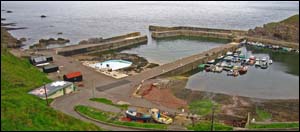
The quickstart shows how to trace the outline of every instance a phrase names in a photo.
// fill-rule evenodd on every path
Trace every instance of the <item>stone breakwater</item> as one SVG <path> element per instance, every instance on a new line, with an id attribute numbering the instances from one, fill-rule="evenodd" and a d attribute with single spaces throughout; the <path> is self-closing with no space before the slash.
<path id="1" fill-rule="evenodd" d="M 124 48 L 140 44 L 147 43 L 147 36 L 138 36 L 136 35 L 140 35 L 140 33 L 135 33 L 128 36 L 133 36 L 131 37 L 129 37 L 125 35 L 117 38 L 114 38 L 108 41 L 107 39 L 107 41 L 96 44 L 89 44 L 70 46 L 58 49 L 56 49 L 58 55 L 69 56 L 87 53 L 98 52 L 102 52 L 112 50 L 121 49 L 119 48 Z"/>
<path id="2" fill-rule="evenodd" d="M 116 36 L 108 38 L 103 39 L 102 37 L 98 38 L 91 38 L 87 40 L 83 40 L 78 43 L 81 44 L 93 44 L 105 42 L 114 41 L 127 38 L 132 37 L 136 37 L 141 35 L 141 33 L 139 32 L 131 32 L 133 33 L 129 33 L 124 35 Z"/>
<path id="3" fill-rule="evenodd" d="M 180 26 L 174 27 L 170 27 L 156 26 L 150 25 L 149 28 L 150 31 L 155 31 L 157 32 L 166 31 L 183 30 L 196 31 L 211 32 L 224 33 L 236 35 L 244 35 L 248 32 L 246 31 L 240 30 L 236 30 L 220 29 L 208 28 L 194 27 Z"/>

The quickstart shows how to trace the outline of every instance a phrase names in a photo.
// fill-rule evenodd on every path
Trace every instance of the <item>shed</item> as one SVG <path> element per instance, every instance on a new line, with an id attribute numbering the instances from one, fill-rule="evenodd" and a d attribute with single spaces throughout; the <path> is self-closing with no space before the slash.
<path id="1" fill-rule="evenodd" d="M 53 57 L 49 56 L 34 56 L 30 57 L 30 60 L 29 60 L 31 64 L 36 65 L 34 66 L 41 64 L 47 63 L 53 61 Z"/>
<path id="2" fill-rule="evenodd" d="M 75 91 L 75 87 L 74 87 L 73 83 L 65 81 L 56 81 L 45 85 L 47 96 L 49 98 L 55 98 L 63 95 L 68 94 L 74 91 Z M 45 91 L 44 86 L 42 86 L 40 87 L 35 89 L 29 92 L 29 94 L 35 95 L 43 99 L 46 99 Z"/>
<path id="3" fill-rule="evenodd" d="M 43 72 L 48 73 L 55 72 L 59 70 L 59 67 L 55 65 L 51 65 L 49 66 L 44 66 L 43 68 Z"/>
<path id="4" fill-rule="evenodd" d="M 65 81 L 76 82 L 82 81 L 82 77 L 83 79 L 81 72 L 74 72 L 67 74 L 63 76 L 63 77 Z"/>

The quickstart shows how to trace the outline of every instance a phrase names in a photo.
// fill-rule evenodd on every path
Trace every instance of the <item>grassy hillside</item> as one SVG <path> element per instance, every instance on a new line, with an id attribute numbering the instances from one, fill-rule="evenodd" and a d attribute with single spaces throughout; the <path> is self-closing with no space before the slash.
<path id="1" fill-rule="evenodd" d="M 279 22 L 274 22 L 262 25 L 264 26 L 262 27 L 256 27 L 255 29 L 251 29 L 248 31 L 248 35 L 250 36 L 263 37 L 269 39 L 282 40 L 286 41 L 299 43 L 299 14 L 297 14 Z"/>
<path id="2" fill-rule="evenodd" d="M 1 130 L 102 130 L 95 125 L 88 123 L 84 122 L 69 116 L 57 111 L 50 107 L 46 106 L 46 102 L 32 95 L 27 94 L 27 92 L 42 85 L 45 83 L 51 82 L 46 76 L 45 74 L 41 72 L 30 64 L 27 60 L 18 58 L 14 56 L 5 50 L 3 45 L 9 41 L 2 33 L 4 31 L 1 31 L 1 85 Z"/>

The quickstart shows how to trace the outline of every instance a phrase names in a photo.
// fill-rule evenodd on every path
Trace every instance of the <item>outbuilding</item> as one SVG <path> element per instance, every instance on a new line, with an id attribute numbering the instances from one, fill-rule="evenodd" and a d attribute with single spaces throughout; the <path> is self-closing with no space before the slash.
<path id="1" fill-rule="evenodd" d="M 63 77 L 65 81 L 76 82 L 82 81 L 83 78 L 81 72 L 73 72 L 68 74 L 67 74 L 63 76 Z"/>
<path id="2" fill-rule="evenodd" d="M 59 67 L 55 65 L 50 65 L 48 66 L 44 66 L 43 68 L 43 72 L 48 73 L 55 72 L 59 70 Z"/>
<path id="3" fill-rule="evenodd" d="M 53 61 L 53 57 L 49 56 L 34 56 L 30 57 L 30 60 L 29 60 L 32 65 L 39 66 L 43 66 L 48 64 L 50 64 L 48 63 Z"/>
<path id="4" fill-rule="evenodd" d="M 68 94 L 76 90 L 72 82 L 62 81 L 56 81 L 45 85 L 45 89 L 44 86 L 42 86 L 33 90 L 28 93 L 34 95 L 35 95 L 43 99 L 46 99 L 46 94 L 47 94 L 47 98 L 54 98 Z M 45 90 L 46 88 L 46 93 L 45 95 Z"/>

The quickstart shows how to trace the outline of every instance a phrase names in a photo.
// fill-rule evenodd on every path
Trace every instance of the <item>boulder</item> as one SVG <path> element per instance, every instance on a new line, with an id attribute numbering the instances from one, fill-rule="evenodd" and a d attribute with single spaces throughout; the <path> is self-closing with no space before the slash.
<path id="1" fill-rule="evenodd" d="M 12 13 L 12 11 L 8 11 L 10 10 L 6 11 L 6 13 Z"/>
<path id="2" fill-rule="evenodd" d="M 62 32 L 58 32 L 57 35 L 62 35 L 63 33 Z"/>
<path id="3" fill-rule="evenodd" d="M 27 39 L 23 37 L 19 39 L 21 42 L 25 42 Z"/>
<path id="4" fill-rule="evenodd" d="M 42 18 L 43 18 L 47 17 L 44 15 L 39 16 Z"/>

